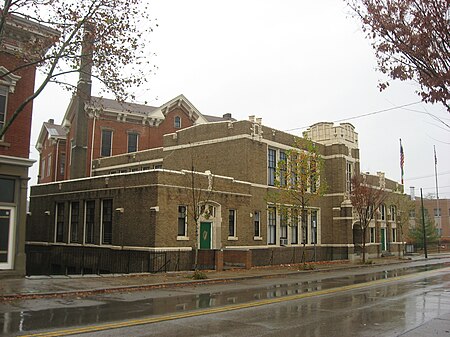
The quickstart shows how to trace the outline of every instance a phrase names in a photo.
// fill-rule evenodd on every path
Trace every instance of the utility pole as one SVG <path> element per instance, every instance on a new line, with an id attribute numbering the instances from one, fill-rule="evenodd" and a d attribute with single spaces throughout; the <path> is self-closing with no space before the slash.
<path id="1" fill-rule="evenodd" d="M 423 240 L 424 248 L 425 258 L 428 258 L 427 249 L 426 234 L 425 217 L 424 210 L 423 199 L 422 188 L 420 188 L 421 202 L 422 223 L 423 229 Z"/>
<path id="2" fill-rule="evenodd" d="M 435 178 L 436 196 L 436 200 L 437 208 L 436 213 L 438 224 L 437 223 L 438 233 L 438 254 L 440 251 L 440 240 L 442 233 L 442 229 L 441 214 L 439 206 L 439 200 L 438 187 L 437 168 L 437 158 L 435 146 L 434 145 L 435 173 Z"/>

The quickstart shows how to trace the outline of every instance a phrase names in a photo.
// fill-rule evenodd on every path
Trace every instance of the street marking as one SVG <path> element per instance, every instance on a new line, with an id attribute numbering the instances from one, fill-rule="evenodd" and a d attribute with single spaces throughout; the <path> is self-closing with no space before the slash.
<path id="1" fill-rule="evenodd" d="M 199 310 L 156 317 L 131 320 L 115 323 L 107 323 L 99 325 L 53 331 L 26 335 L 20 337 L 53 337 L 96 332 L 108 330 L 135 326 L 162 322 L 179 319 L 193 317 L 210 314 L 219 313 L 255 307 L 284 302 L 325 295 L 352 290 L 365 288 L 394 282 L 411 278 L 422 278 L 428 275 L 437 274 L 450 271 L 450 267 L 441 269 L 421 272 L 384 279 L 377 280 L 334 288 L 298 294 L 275 298 L 266 299 L 253 302 Z"/>

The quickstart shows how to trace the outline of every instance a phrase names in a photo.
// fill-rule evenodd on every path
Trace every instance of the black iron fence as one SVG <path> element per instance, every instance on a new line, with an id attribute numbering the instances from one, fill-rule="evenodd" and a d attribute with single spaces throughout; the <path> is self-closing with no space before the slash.
<path id="1" fill-rule="evenodd" d="M 148 272 L 153 273 L 172 271 L 189 270 L 192 268 L 192 252 L 188 251 L 157 251 L 121 250 L 99 247 L 48 246 L 26 245 L 27 263 L 27 275 L 59 275 L 82 274 L 144 273 Z"/>

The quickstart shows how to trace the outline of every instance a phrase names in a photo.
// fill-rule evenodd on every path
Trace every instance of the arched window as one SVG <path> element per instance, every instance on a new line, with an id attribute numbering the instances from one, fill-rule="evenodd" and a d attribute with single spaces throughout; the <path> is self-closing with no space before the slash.
<path id="1" fill-rule="evenodd" d="M 181 128 L 181 118 L 179 116 L 175 116 L 174 121 L 174 127 L 177 128 Z"/>

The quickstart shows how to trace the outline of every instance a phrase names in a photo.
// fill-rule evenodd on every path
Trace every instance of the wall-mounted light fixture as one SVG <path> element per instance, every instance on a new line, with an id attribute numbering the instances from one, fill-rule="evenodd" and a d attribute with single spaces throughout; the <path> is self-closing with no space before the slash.
<path id="1" fill-rule="evenodd" d="M 119 213 L 124 213 L 124 208 L 116 208 L 115 211 Z"/>
<path id="2" fill-rule="evenodd" d="M 43 213 L 48 216 L 50 215 L 50 212 L 51 211 L 47 210 Z"/>

